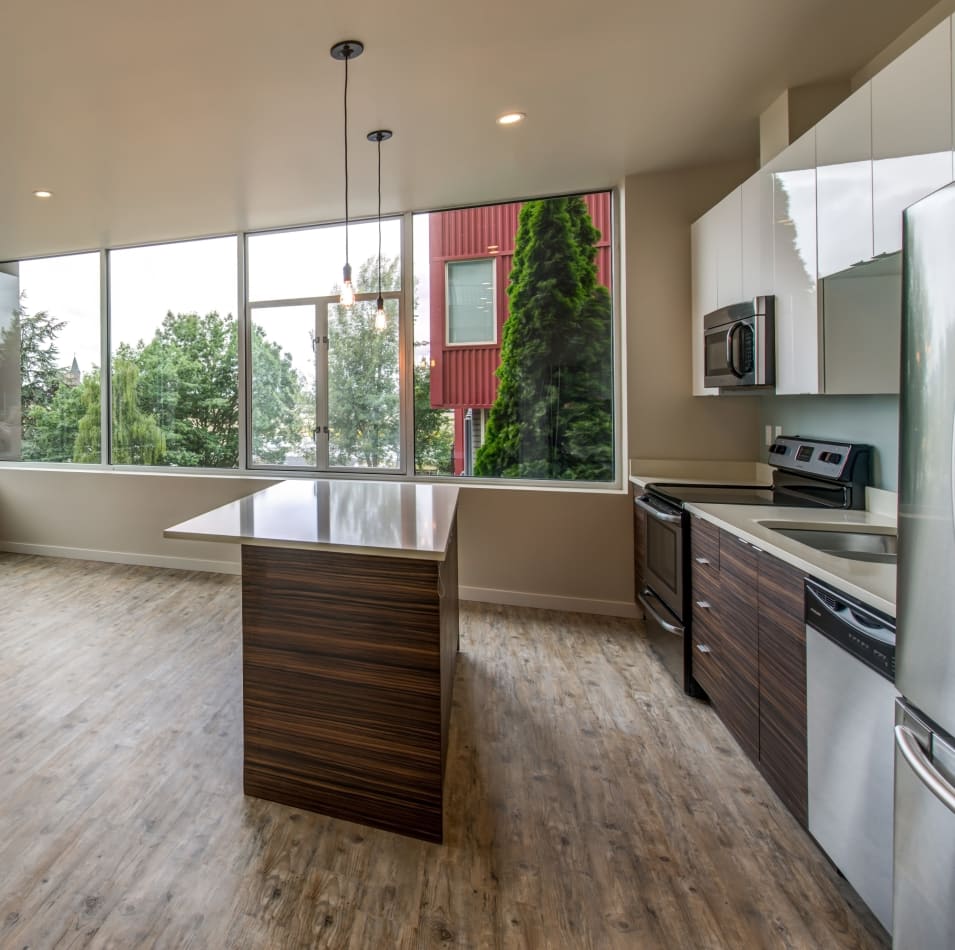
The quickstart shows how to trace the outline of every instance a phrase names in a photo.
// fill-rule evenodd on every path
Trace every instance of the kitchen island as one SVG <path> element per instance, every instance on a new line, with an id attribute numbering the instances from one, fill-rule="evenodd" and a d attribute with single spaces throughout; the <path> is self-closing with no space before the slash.
<path id="1" fill-rule="evenodd" d="M 285 481 L 166 529 L 166 538 L 241 543 L 243 669 L 244 793 L 431 841 L 443 840 L 443 783 L 458 636 L 456 512 L 457 486 L 351 480 L 297 479 Z"/>

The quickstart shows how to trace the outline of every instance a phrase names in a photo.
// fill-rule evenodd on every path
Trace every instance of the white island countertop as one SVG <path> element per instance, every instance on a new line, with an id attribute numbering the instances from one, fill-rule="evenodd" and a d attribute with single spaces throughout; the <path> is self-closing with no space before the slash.
<path id="1" fill-rule="evenodd" d="M 236 543 L 263 546 L 336 551 L 342 553 L 444 560 L 458 501 L 459 488 L 453 485 L 347 479 L 290 479 L 165 529 L 164 538 Z"/>

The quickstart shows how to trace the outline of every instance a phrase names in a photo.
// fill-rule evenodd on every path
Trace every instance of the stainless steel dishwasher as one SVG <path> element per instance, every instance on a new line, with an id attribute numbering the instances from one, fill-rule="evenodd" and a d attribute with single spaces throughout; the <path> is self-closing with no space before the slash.
<path id="1" fill-rule="evenodd" d="M 893 619 L 819 582 L 808 578 L 805 587 L 807 670 L 808 821 L 811 834 L 887 930 L 892 932 L 894 725 L 897 694 L 894 684 L 895 662 L 895 625 Z"/>

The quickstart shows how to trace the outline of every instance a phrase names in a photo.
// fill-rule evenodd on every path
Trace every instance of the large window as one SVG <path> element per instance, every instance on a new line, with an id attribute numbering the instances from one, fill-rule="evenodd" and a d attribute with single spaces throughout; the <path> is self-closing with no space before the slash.
<path id="1" fill-rule="evenodd" d="M 480 477 L 602 482 L 614 480 L 614 370 L 611 290 L 610 193 L 605 192 L 416 215 L 414 223 L 416 293 L 423 304 L 415 318 L 415 461 L 418 474 L 472 475 Z M 504 309 L 502 338 L 497 339 L 495 298 Z M 506 293 L 498 295 L 494 275 L 505 282 Z"/>
<path id="2" fill-rule="evenodd" d="M 401 466 L 400 377 L 401 222 L 397 219 L 383 220 L 379 261 L 377 223 L 359 223 L 348 228 L 357 303 L 348 308 L 338 304 L 345 244 L 345 228 L 334 226 L 252 235 L 248 239 L 248 265 L 252 411 L 251 428 L 251 463 L 257 465 L 308 468 L 319 471 L 346 470 L 397 471 Z M 384 308 L 383 320 L 377 313 L 379 266 Z"/>
<path id="3" fill-rule="evenodd" d="M 610 192 L 602 192 L 357 222 L 288 229 L 0 264 L 0 460 L 318 473 L 383 473 L 608 484 L 615 479 L 615 376 Z M 350 259 L 356 300 L 350 307 L 339 303 L 345 258 Z"/>
<path id="4" fill-rule="evenodd" d="M 100 254 L 92 253 L 17 262 L 0 266 L 0 459 L 45 462 L 99 463 L 101 459 L 100 372 Z"/>
<path id="5" fill-rule="evenodd" d="M 111 390 L 111 461 L 115 464 L 160 465 L 235 469 L 239 463 L 238 443 L 237 276 L 237 238 L 220 238 L 124 249 L 110 252 Z"/>

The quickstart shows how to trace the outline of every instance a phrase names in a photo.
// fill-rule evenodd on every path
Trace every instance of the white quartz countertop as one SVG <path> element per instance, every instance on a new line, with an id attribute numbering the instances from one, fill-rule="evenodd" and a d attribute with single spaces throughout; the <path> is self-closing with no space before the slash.
<path id="1" fill-rule="evenodd" d="M 894 617 L 896 612 L 896 564 L 852 560 L 824 553 L 780 534 L 766 526 L 764 522 L 784 523 L 791 527 L 819 525 L 895 527 L 895 519 L 890 515 L 857 510 L 815 509 L 766 506 L 687 504 L 686 510 L 736 535 L 814 577 Z"/>
<path id="2" fill-rule="evenodd" d="M 391 481 L 308 479 L 290 479 L 165 529 L 164 537 L 170 538 L 305 549 L 333 550 L 344 553 L 444 560 L 459 495 L 458 486 Z"/>

